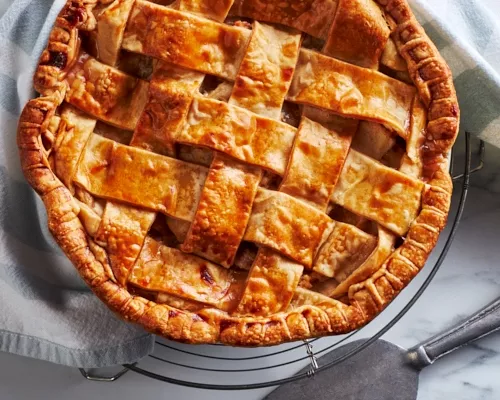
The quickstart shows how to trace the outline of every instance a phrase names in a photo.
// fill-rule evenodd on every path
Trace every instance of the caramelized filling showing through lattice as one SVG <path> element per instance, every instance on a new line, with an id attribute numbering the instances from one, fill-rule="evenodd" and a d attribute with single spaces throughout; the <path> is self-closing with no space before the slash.
<path id="1" fill-rule="evenodd" d="M 107 256 L 104 260 L 112 278 L 136 294 L 186 310 L 213 307 L 235 315 L 267 315 L 318 301 L 315 292 L 345 301 L 349 287 L 372 275 L 399 245 L 419 211 L 423 187 L 420 155 L 427 115 L 408 79 L 406 67 L 389 36 L 390 29 L 379 8 L 371 0 L 356 2 L 358 9 L 350 9 L 344 1 L 332 2 L 331 19 L 310 24 L 302 9 L 301 18 L 282 20 L 280 15 L 251 1 L 168 1 L 122 0 L 94 8 L 98 29 L 81 37 L 82 47 L 68 68 L 66 97 L 44 140 L 53 170 L 79 201 L 81 218 L 96 253 L 105 248 Z M 361 13 L 373 24 L 370 33 L 358 28 L 359 43 L 352 37 L 351 13 Z"/>

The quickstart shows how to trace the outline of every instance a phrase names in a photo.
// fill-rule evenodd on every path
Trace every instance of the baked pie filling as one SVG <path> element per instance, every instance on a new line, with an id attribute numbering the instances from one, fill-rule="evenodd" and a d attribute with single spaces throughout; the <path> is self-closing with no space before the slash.
<path id="1" fill-rule="evenodd" d="M 42 96 L 27 103 L 19 122 L 18 141 L 24 174 L 46 204 L 50 231 L 93 291 L 119 315 L 167 338 L 193 343 L 223 343 L 246 346 L 266 345 L 351 331 L 368 322 L 388 304 L 422 268 L 447 220 L 452 187 L 446 159 L 458 131 L 459 111 L 449 69 L 412 14 L 405 0 L 69 0 L 59 15 L 35 74 L 34 85 Z"/>

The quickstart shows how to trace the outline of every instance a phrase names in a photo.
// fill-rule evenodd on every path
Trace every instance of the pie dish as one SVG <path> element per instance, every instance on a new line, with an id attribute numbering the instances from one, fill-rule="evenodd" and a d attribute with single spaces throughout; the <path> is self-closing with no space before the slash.
<path id="1" fill-rule="evenodd" d="M 448 154 L 458 133 L 459 109 L 449 68 L 414 17 L 406 0 L 221 0 L 68 0 L 58 17 L 34 76 L 34 86 L 41 96 L 28 102 L 21 115 L 18 130 L 18 145 L 24 175 L 46 205 L 50 231 L 91 289 L 118 315 L 164 337 L 190 343 L 222 343 L 241 346 L 260 346 L 352 331 L 372 320 L 409 282 L 424 265 L 446 223 L 453 187 L 448 170 Z"/>

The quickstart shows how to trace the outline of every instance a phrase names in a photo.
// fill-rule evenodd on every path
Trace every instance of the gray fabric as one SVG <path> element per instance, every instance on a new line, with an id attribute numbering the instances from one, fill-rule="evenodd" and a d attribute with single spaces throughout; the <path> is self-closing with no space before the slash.
<path id="1" fill-rule="evenodd" d="M 73 267 L 55 244 L 46 227 L 46 217 L 43 205 L 23 178 L 20 169 L 15 137 L 18 116 L 26 100 L 35 95 L 32 89 L 31 78 L 38 58 L 46 43 L 51 26 L 64 1 L 26 0 L 0 0 L 0 223 L 0 350 L 71 366 L 84 367 L 99 367 L 134 362 L 151 352 L 154 344 L 153 337 L 140 328 L 119 320 L 87 288 Z"/>
<path id="2" fill-rule="evenodd" d="M 143 356 L 153 349 L 153 338 L 137 327 L 123 323 L 114 317 L 87 289 L 73 268 L 56 246 L 47 230 L 43 205 L 24 180 L 20 169 L 15 141 L 15 134 L 20 111 L 28 99 L 34 96 L 32 85 L 32 75 L 38 58 L 45 45 L 54 20 L 65 0 L 0 0 L 0 280 L 0 350 L 39 358 L 68 365 L 92 367 L 129 362 Z M 500 15 L 500 3 L 496 0 L 483 0 L 496 9 L 489 12 L 483 8 L 480 0 L 412 0 L 411 2 L 428 31 L 454 70 L 462 106 L 463 126 L 492 143 L 500 146 L 500 109 L 497 105 L 500 98 L 500 33 L 497 22 L 491 16 Z"/>
<path id="3" fill-rule="evenodd" d="M 455 78 L 456 88 L 461 109 L 461 128 L 500 148 L 500 0 L 409 0 L 414 10 L 427 32 L 449 64 Z"/>

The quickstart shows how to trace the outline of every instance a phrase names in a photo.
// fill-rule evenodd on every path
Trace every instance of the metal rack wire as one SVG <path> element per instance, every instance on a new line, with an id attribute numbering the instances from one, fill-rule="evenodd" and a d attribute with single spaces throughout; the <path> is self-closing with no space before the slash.
<path id="1" fill-rule="evenodd" d="M 459 201 L 453 204 L 455 216 L 453 221 L 442 235 L 437 251 L 435 250 L 431 260 L 411 285 L 413 294 L 406 289 L 388 308 L 399 307 L 396 315 L 392 318 L 384 311 L 373 322 L 358 330 L 347 335 L 319 339 L 315 339 L 268 348 L 243 349 L 219 345 L 192 346 L 177 343 L 157 338 L 155 352 L 139 363 L 127 365 L 116 375 L 106 377 L 95 375 L 81 369 L 81 373 L 86 379 L 111 382 L 117 379 L 129 370 L 162 381 L 194 388 L 224 390 L 243 390 L 263 388 L 278 385 L 313 376 L 318 372 L 340 363 L 361 351 L 383 335 L 397 323 L 415 303 L 433 279 L 445 258 L 457 231 L 460 220 L 462 216 L 469 187 L 470 175 L 482 168 L 485 148 L 482 141 L 479 147 L 478 166 L 471 167 L 472 154 L 470 134 L 465 134 L 465 160 L 463 164 L 463 173 L 454 176 L 454 181 L 463 180 L 459 188 L 460 194 L 453 197 Z M 321 363 L 320 356 L 358 338 L 361 333 L 366 333 L 369 339 L 348 351 L 341 354 L 329 363 Z M 295 374 L 306 365 L 310 366 L 309 371 Z M 382 324 L 381 328 L 371 332 L 376 324 Z M 451 170 L 453 175 L 454 156 L 452 153 Z M 185 380 L 186 375 L 191 379 Z"/>

